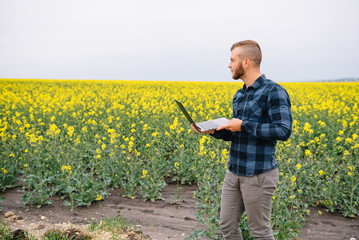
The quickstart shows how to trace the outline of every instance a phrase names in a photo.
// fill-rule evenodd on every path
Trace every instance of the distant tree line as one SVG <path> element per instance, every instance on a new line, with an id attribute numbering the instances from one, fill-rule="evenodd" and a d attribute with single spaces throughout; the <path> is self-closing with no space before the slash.
<path id="1" fill-rule="evenodd" d="M 342 78 L 338 79 L 324 80 L 320 80 L 317 82 L 359 82 L 359 78 Z"/>

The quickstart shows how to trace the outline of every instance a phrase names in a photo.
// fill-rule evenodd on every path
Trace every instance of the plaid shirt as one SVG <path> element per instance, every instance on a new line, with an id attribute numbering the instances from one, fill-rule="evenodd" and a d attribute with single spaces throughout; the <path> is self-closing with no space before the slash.
<path id="1" fill-rule="evenodd" d="M 227 141 L 231 141 L 230 156 L 228 166 L 229 171 L 237 175 L 251 176 L 263 173 L 278 167 L 274 157 L 277 140 L 286 140 L 290 137 L 292 129 L 292 125 L 291 104 L 289 96 L 285 89 L 278 84 L 268 79 L 263 74 L 247 89 L 245 85 L 239 90 L 235 94 L 233 98 L 233 109 L 232 118 L 242 119 L 241 132 L 233 132 L 226 130 L 214 131 L 213 137 Z"/>

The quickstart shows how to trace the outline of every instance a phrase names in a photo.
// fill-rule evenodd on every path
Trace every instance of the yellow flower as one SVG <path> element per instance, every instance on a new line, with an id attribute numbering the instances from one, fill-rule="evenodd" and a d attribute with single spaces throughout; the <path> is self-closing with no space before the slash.
<path id="1" fill-rule="evenodd" d="M 311 129 L 311 127 L 310 123 L 306 122 L 304 126 L 304 129 L 303 130 L 309 133 L 314 133 L 314 130 Z"/>
<path id="2" fill-rule="evenodd" d="M 291 182 L 295 182 L 296 181 L 296 177 L 293 175 L 291 178 Z"/>
<path id="3" fill-rule="evenodd" d="M 71 138 L 72 137 L 74 132 L 74 128 L 75 127 L 71 126 L 67 128 L 68 132 L 68 134 Z"/>
<path id="4" fill-rule="evenodd" d="M 179 165 L 181 165 L 177 162 L 174 164 L 176 169 L 179 169 Z"/>
<path id="5" fill-rule="evenodd" d="M 306 150 L 305 151 L 305 155 L 308 156 L 312 156 L 312 154 L 310 150 L 308 149 Z"/>
<path id="6" fill-rule="evenodd" d="M 50 124 L 50 128 L 49 129 L 46 133 L 48 135 L 60 135 L 58 134 L 62 131 L 54 124 Z"/>
<path id="7" fill-rule="evenodd" d="M 143 131 L 145 131 L 149 129 L 149 128 L 148 124 L 144 124 L 143 129 Z"/>
<path id="8" fill-rule="evenodd" d="M 142 170 L 142 177 L 140 178 L 146 178 L 148 175 L 148 171 L 146 170 Z"/>
<path id="9" fill-rule="evenodd" d="M 299 162 L 296 166 L 297 169 L 300 170 L 302 166 Z"/>
<path id="10" fill-rule="evenodd" d="M 61 169 L 63 173 L 67 172 L 71 175 L 72 174 L 71 167 L 70 165 L 63 165 Z"/>
<path id="11" fill-rule="evenodd" d="M 102 196 L 98 194 L 97 195 L 96 201 L 97 200 L 98 201 L 102 200 Z"/>
<path id="12" fill-rule="evenodd" d="M 3 172 L 3 174 L 7 174 L 8 171 L 6 169 L 2 168 L 1 169 Z"/>
<path id="13" fill-rule="evenodd" d="M 322 170 L 320 170 L 319 173 L 321 176 L 325 174 L 326 173 Z"/>
<path id="14" fill-rule="evenodd" d="M 325 122 L 324 122 L 320 120 L 317 122 L 319 123 L 321 127 L 325 127 L 326 126 Z"/>

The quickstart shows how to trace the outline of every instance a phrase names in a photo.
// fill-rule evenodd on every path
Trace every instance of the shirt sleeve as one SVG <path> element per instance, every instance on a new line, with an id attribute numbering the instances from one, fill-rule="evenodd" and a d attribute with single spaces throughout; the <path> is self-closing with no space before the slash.
<path id="1" fill-rule="evenodd" d="M 229 130 L 223 129 L 219 131 L 215 131 L 213 134 L 209 134 L 212 136 L 217 139 L 221 139 L 225 141 L 231 141 L 232 137 L 232 132 Z"/>
<path id="2" fill-rule="evenodd" d="M 292 130 L 292 125 L 291 104 L 289 96 L 286 90 L 279 85 L 271 89 L 268 98 L 268 115 L 271 123 L 254 123 L 246 121 L 242 121 L 242 130 L 255 137 L 263 139 L 277 140 L 281 140 L 286 141 L 290 137 Z"/>

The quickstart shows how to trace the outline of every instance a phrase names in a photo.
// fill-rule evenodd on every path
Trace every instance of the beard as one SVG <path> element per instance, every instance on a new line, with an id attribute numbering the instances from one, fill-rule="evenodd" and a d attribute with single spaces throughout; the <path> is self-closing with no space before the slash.
<path id="1" fill-rule="evenodd" d="M 241 62 L 239 66 L 238 64 L 238 67 L 235 69 L 234 70 L 232 73 L 232 78 L 236 80 L 240 79 L 244 74 L 244 70 Z"/>

